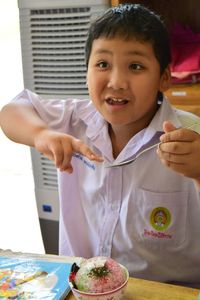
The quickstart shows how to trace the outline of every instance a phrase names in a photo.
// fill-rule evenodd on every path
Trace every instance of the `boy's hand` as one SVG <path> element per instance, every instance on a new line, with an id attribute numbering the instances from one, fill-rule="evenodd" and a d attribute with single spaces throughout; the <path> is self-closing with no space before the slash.
<path id="1" fill-rule="evenodd" d="M 162 163 L 173 170 L 185 176 L 195 179 L 200 187 L 200 135 L 192 130 L 183 128 L 177 129 L 173 126 L 171 122 L 167 121 L 163 123 L 163 128 L 165 133 L 160 138 L 162 143 L 157 151 Z"/>
<path id="2" fill-rule="evenodd" d="M 34 139 L 34 145 L 37 150 L 42 153 L 51 160 L 53 160 L 56 166 L 61 171 L 65 171 L 69 173 L 73 173 L 73 168 L 71 164 L 71 159 L 74 152 L 79 153 L 87 157 L 88 159 L 97 161 L 102 163 L 103 159 L 97 155 L 85 144 L 80 140 L 73 137 L 69 135 L 57 132 L 47 129 L 41 129 Z"/>

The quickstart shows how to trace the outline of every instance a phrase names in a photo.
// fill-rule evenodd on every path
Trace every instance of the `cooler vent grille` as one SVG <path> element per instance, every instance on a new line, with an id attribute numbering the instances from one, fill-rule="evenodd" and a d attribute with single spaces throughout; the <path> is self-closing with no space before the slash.
<path id="1" fill-rule="evenodd" d="M 41 153 L 41 171 L 42 175 L 41 177 L 43 182 L 42 183 L 43 187 L 55 189 L 57 189 L 58 185 L 57 180 L 57 172 L 55 167 L 53 163 L 44 156 Z"/>
<path id="2" fill-rule="evenodd" d="M 83 96 L 88 94 L 86 83 L 85 50 L 85 42 L 91 18 L 91 7 L 73 7 L 71 8 L 41 9 L 34 9 L 30 10 L 30 26 L 31 48 L 33 83 L 33 88 L 38 94 L 59 95 L 79 95 Z"/>

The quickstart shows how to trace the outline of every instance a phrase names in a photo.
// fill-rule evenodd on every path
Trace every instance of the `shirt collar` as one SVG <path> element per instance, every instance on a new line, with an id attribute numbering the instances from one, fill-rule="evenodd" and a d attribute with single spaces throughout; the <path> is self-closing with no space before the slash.
<path id="1" fill-rule="evenodd" d="M 143 144 L 144 144 L 152 139 L 157 132 L 163 132 L 163 122 L 167 120 L 170 120 L 175 127 L 180 127 L 181 125 L 180 121 L 179 120 L 172 107 L 168 101 L 164 96 L 163 99 L 163 100 L 160 106 L 155 115 L 150 123 L 147 128 L 144 129 L 144 132 L 142 140 L 143 140 Z"/>
<path id="2" fill-rule="evenodd" d="M 119 155 L 116 161 L 121 161 L 129 158 L 134 155 L 142 148 L 149 146 L 153 143 L 159 142 L 159 138 L 163 131 L 163 120 L 170 120 L 175 127 L 180 127 L 181 124 L 173 109 L 167 99 L 164 96 L 161 104 L 154 117 L 148 126 L 139 132 L 131 139 L 123 150 Z M 77 112 L 78 116 L 86 125 L 86 133 L 87 137 L 91 139 L 93 143 L 101 152 L 109 160 L 113 160 L 111 142 L 108 133 L 108 124 L 101 115 L 96 109 L 90 100 L 86 105 L 81 105 L 77 108 Z"/>
<path id="3" fill-rule="evenodd" d="M 102 133 L 102 129 L 103 130 L 107 129 L 107 123 L 102 116 L 96 109 L 93 104 L 92 101 L 88 101 L 84 103 L 79 103 L 79 107 L 78 105 L 76 109 L 77 118 L 81 119 L 85 124 L 86 126 L 86 134 L 89 139 L 94 140 Z"/>
<path id="4" fill-rule="evenodd" d="M 129 159 L 134 156 L 140 151 L 154 144 L 159 142 L 159 138 L 163 133 L 163 121 L 166 120 L 170 120 L 176 128 L 181 126 L 181 124 L 168 100 L 164 97 L 163 96 L 163 100 L 160 106 L 152 120 L 148 126 L 139 132 L 131 139 L 123 150 L 119 155 L 114 163 L 118 163 L 124 160 Z"/>

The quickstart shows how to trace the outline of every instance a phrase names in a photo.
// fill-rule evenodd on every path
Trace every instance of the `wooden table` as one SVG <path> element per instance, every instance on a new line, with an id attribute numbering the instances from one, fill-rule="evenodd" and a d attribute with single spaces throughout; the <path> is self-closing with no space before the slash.
<path id="1" fill-rule="evenodd" d="M 196 289 L 188 288 L 180 286 L 173 285 L 156 282 L 144 280 L 140 279 L 130 278 L 128 284 L 125 296 L 124 296 L 123 300 L 197 300 L 200 292 L 200 290 Z M 67 300 L 73 300 L 75 299 L 71 293 L 70 294 L 66 299 Z"/>

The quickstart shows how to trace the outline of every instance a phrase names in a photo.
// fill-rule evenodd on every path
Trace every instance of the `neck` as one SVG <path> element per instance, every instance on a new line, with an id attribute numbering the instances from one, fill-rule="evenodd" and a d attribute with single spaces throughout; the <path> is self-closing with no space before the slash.
<path id="1" fill-rule="evenodd" d="M 140 131 L 148 126 L 155 114 L 159 107 L 156 102 L 155 106 L 152 107 L 152 111 L 147 114 L 142 118 L 135 122 L 124 125 L 113 125 L 109 124 L 109 133 L 112 145 L 113 153 L 113 157 L 116 158 L 126 145 L 132 137 Z"/>
<path id="2" fill-rule="evenodd" d="M 133 130 L 132 128 L 128 128 L 128 126 L 123 127 L 122 129 L 121 125 L 119 128 L 115 127 L 114 128 L 109 125 L 109 133 L 112 145 L 113 153 L 113 157 L 116 158 L 126 145 L 129 141 L 136 133 L 140 131 L 140 128 L 138 131 L 137 129 Z"/>

